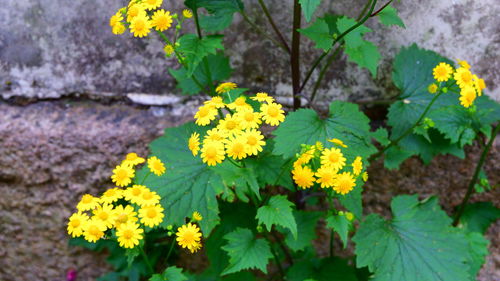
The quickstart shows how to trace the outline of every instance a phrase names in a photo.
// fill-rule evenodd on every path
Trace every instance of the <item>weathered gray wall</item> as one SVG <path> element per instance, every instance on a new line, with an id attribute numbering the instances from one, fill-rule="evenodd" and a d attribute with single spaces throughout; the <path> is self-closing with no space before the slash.
<path id="1" fill-rule="evenodd" d="M 76 248 L 68 248 L 66 244 L 65 222 L 80 194 L 101 192 L 110 184 L 109 177 L 112 167 L 127 152 L 135 151 L 144 154 L 150 141 L 161 134 L 163 128 L 177 124 L 188 118 L 199 100 L 175 97 L 175 85 L 164 69 L 171 63 L 163 58 L 161 42 L 154 38 L 141 39 L 112 35 L 107 25 L 109 16 L 120 6 L 120 1 L 76 0 L 2 0 L 0 6 L 0 274 L 0 280 L 63 280 L 67 269 L 76 268 L 81 280 L 94 280 L 102 271 L 102 259 Z M 324 101 L 335 98 L 357 100 L 387 97 L 393 94 L 388 77 L 391 60 L 400 47 L 417 42 L 423 47 L 438 51 L 449 57 L 469 60 L 475 71 L 485 78 L 489 87 L 488 94 L 499 100 L 500 72 L 500 3 L 494 0 L 476 1 L 441 1 L 423 0 L 395 4 L 408 29 L 383 27 L 374 19 L 367 23 L 376 31 L 367 37 L 380 46 L 384 60 L 379 70 L 379 77 L 373 81 L 366 70 L 360 70 L 343 57 L 328 73 L 320 95 Z M 384 171 L 378 163 L 371 167 L 373 175 L 367 187 L 365 202 L 370 210 L 383 210 L 387 208 L 390 194 L 419 192 L 426 195 L 438 193 L 448 210 L 457 203 L 465 188 L 477 150 L 471 150 L 467 162 L 450 157 L 441 157 L 425 168 L 415 159 L 408 161 L 398 173 Z M 285 55 L 250 30 L 240 17 L 236 17 L 226 39 L 231 62 L 236 70 L 232 79 L 243 86 L 288 96 L 291 92 L 289 66 Z M 499 222 L 489 230 L 489 238 L 494 238 L 491 249 L 496 255 L 491 255 L 481 274 L 481 281 L 500 281 Z M 272 0 L 269 6 L 285 34 L 290 34 L 290 1 Z M 324 1 L 322 9 L 356 15 L 363 1 Z M 498 142 L 486 167 L 493 181 L 498 182 L 500 146 Z M 266 23 L 254 1 L 246 1 L 248 14 L 260 23 Z M 127 99 L 131 97 L 147 98 L 147 103 L 169 104 L 161 107 L 140 107 Z M 308 65 L 317 53 L 305 38 L 304 64 Z M 500 198 L 498 189 L 486 199 Z M 136 94 L 160 95 L 153 98 Z M 182 1 L 172 1 L 178 8 Z M 25 99 L 35 104 L 25 105 Z"/>

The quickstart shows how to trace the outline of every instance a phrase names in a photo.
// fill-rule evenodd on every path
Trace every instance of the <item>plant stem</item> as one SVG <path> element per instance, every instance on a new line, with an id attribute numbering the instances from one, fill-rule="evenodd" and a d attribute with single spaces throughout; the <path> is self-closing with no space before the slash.
<path id="1" fill-rule="evenodd" d="M 261 34 L 263 36 L 267 39 L 271 41 L 273 44 L 282 49 L 286 52 L 288 52 L 287 48 L 279 42 L 277 41 L 271 36 L 264 31 L 257 25 L 249 19 L 248 15 L 243 11 L 240 12 L 240 13 L 243 17 L 243 18 L 251 27 L 255 29 L 257 33 Z"/>
<path id="2" fill-rule="evenodd" d="M 395 140 L 390 142 L 389 145 L 388 145 L 381 150 L 375 154 L 369 157 L 368 162 L 371 162 L 375 160 L 391 147 L 398 144 L 399 142 L 400 141 L 411 133 L 412 133 L 414 128 L 419 125 L 419 124 L 423 119 L 434 103 L 439 97 L 443 92 L 441 91 L 437 94 L 436 94 L 429 104 L 427 106 L 424 111 L 420 116 L 417 121 L 400 136 Z"/>
<path id="3" fill-rule="evenodd" d="M 285 274 L 284 270 L 280 261 L 273 243 L 272 242 L 268 234 L 266 232 L 265 234 L 265 238 L 269 241 L 272 254 L 275 260 L 277 266 L 279 270 L 281 277 L 282 275 L 282 280 L 285 280 Z"/>
<path id="4" fill-rule="evenodd" d="M 143 246 L 141 246 L 139 247 L 141 255 L 143 258 L 149 271 L 151 272 L 151 274 L 152 276 L 155 272 L 149 260 L 149 259 L 144 251 Z"/>
<path id="5" fill-rule="evenodd" d="M 292 37 L 292 44 L 290 57 L 292 78 L 293 96 L 293 109 L 295 110 L 301 107 L 300 84 L 300 34 L 298 31 L 301 25 L 301 5 L 299 4 L 299 0 L 294 0 L 293 16 Z"/>
<path id="6" fill-rule="evenodd" d="M 369 6 L 370 7 L 371 0 L 368 0 L 364 7 L 363 8 L 361 12 L 356 19 L 356 21 L 362 20 L 361 19 L 367 10 Z"/>
<path id="7" fill-rule="evenodd" d="M 207 75 L 209 87 L 210 89 L 210 96 L 212 96 L 216 95 L 211 73 L 209 66 L 207 57 L 205 56 L 203 60 L 204 67 Z M 195 9 L 194 12 L 194 19 L 195 21 L 198 38 L 201 39 L 203 38 L 199 22 L 199 18 L 197 9 Z M 192 76 L 194 77 L 194 73 Z"/>
<path id="8" fill-rule="evenodd" d="M 168 253 L 166 258 L 167 262 L 172 252 L 175 245 L 175 239 L 173 239 L 171 243 L 171 245 L 168 252 Z"/>
<path id="9" fill-rule="evenodd" d="M 278 239 L 280 238 L 273 232 L 271 232 L 271 234 L 277 242 L 280 247 L 284 253 L 288 263 L 291 265 L 293 265 L 293 258 L 291 254 L 284 244 L 283 243 L 282 239 Z"/>
<path id="10" fill-rule="evenodd" d="M 286 51 L 290 54 L 291 52 L 290 47 L 289 47 L 287 42 L 282 34 L 279 30 L 275 23 L 266 6 L 263 0 L 258 0 L 259 3 L 264 13 L 272 27 L 272 28 L 285 48 L 286 48 Z"/>
<path id="11" fill-rule="evenodd" d="M 237 167 L 240 168 L 242 168 L 242 166 L 237 164 L 237 163 L 233 161 L 235 160 L 233 160 L 229 157 L 227 157 L 228 160 Z"/>
<path id="12" fill-rule="evenodd" d="M 317 92 L 326 72 L 331 64 L 335 59 L 335 58 L 338 54 L 341 48 L 340 45 L 335 49 L 335 50 L 333 54 L 329 57 L 327 61 L 320 71 L 320 73 L 316 82 L 314 86 L 313 91 L 311 95 L 310 101 L 310 105 L 311 105 L 315 97 Z"/>
<path id="13" fill-rule="evenodd" d="M 472 178 L 468 186 L 468 188 L 463 200 L 456 213 L 453 222 L 453 226 L 457 226 L 465 208 L 468 201 L 474 190 L 474 187 L 477 181 L 482 167 L 497 135 L 500 131 L 500 124 L 497 125 L 492 131 L 491 137 L 489 141 L 483 150 L 479 160 L 476 166 L 476 168 Z"/>
<path id="14" fill-rule="evenodd" d="M 390 0 L 379 9 L 371 14 L 370 17 L 373 17 L 377 15 L 378 14 L 389 5 L 390 5 L 390 3 L 394 0 Z"/>
<path id="15" fill-rule="evenodd" d="M 147 175 L 146 173 L 146 175 L 142 180 L 140 184 L 140 185 L 144 185 L 143 184 L 147 178 L 148 178 L 151 173 L 151 171 L 149 171 Z"/>

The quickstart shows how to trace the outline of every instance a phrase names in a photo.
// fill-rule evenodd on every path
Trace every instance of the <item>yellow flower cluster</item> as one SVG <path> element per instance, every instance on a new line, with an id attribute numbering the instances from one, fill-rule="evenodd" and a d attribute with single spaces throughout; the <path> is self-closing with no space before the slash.
<path id="1" fill-rule="evenodd" d="M 303 189 L 312 188 L 316 182 L 322 188 L 331 188 L 338 193 L 344 195 L 352 191 L 356 184 L 356 179 L 361 175 L 363 180 L 367 179 L 367 172 L 362 173 L 363 167 L 362 157 L 358 156 L 349 166 L 346 166 L 346 159 L 341 149 L 348 147 L 340 139 L 332 139 L 328 141 L 332 143 L 336 146 L 329 148 L 324 148 L 322 143 L 318 142 L 314 145 L 304 145 L 301 153 L 297 155 L 297 158 L 293 165 L 292 173 L 294 182 Z M 352 168 L 349 171 L 344 170 L 348 167 Z"/>
<path id="2" fill-rule="evenodd" d="M 259 128 L 264 123 L 275 127 L 285 120 L 284 111 L 281 104 L 276 103 L 273 98 L 266 93 L 258 93 L 249 99 L 258 103 L 259 110 L 255 111 L 253 107 L 249 104 L 246 96 L 242 95 L 233 99 L 231 96 L 231 91 L 237 88 L 236 84 L 228 82 L 222 84 L 217 87 L 216 91 L 223 95 L 214 97 L 210 100 L 205 102 L 199 109 L 194 116 L 196 125 L 202 126 L 215 125 L 212 129 L 208 130 L 202 141 L 200 141 L 201 134 L 194 132 L 188 140 L 188 146 L 194 156 L 200 154 L 202 161 L 210 166 L 214 166 L 223 161 L 226 156 L 236 160 L 240 160 L 249 156 L 256 155 L 263 150 L 265 144 L 264 137 Z M 225 98 L 230 101 L 225 103 Z"/>
<path id="3" fill-rule="evenodd" d="M 434 79 L 438 82 L 448 82 L 452 77 L 454 82 L 460 89 L 460 96 L 459 100 L 462 106 L 467 108 L 472 105 L 477 96 L 481 96 L 483 91 L 486 87 L 485 81 L 470 71 L 470 66 L 467 61 L 458 60 L 459 67 L 455 69 L 447 63 L 441 62 L 433 69 L 433 73 Z M 433 94 L 437 92 L 440 86 L 434 83 L 428 86 L 428 91 Z"/>
<path id="4" fill-rule="evenodd" d="M 80 201 L 77 205 L 77 212 L 71 215 L 68 222 L 67 227 L 68 234 L 74 237 L 83 236 L 88 242 L 95 242 L 105 237 L 108 230 L 115 229 L 118 242 L 121 247 L 128 248 L 135 248 L 143 238 L 144 226 L 153 228 L 159 225 L 164 219 L 163 209 L 160 204 L 160 196 L 155 192 L 143 185 L 134 185 L 130 186 L 135 175 L 135 167 L 140 164 L 144 163 L 146 160 L 135 153 L 129 153 L 119 166 L 113 170 L 112 180 L 119 186 L 128 188 L 122 189 L 118 187 L 109 189 L 103 193 L 100 197 L 95 197 L 89 194 L 83 195 Z M 166 171 L 162 161 L 155 157 L 151 157 L 147 161 L 151 172 L 157 175 L 161 175 Z"/>
<path id="5" fill-rule="evenodd" d="M 176 235 L 176 240 L 179 245 L 183 248 L 187 248 L 192 253 L 196 252 L 202 247 L 201 240 L 202 234 L 199 228 L 193 223 L 190 222 L 178 228 Z M 194 218 L 194 213 L 193 216 Z"/>

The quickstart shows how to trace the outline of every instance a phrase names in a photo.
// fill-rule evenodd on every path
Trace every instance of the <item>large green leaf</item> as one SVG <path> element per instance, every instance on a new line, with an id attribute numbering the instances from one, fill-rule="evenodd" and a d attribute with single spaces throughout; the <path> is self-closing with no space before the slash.
<path id="1" fill-rule="evenodd" d="M 268 261 L 272 256 L 269 244 L 266 240 L 256 238 L 250 229 L 238 228 L 236 230 L 225 235 L 223 238 L 229 242 L 221 248 L 228 253 L 230 258 L 229 262 L 230 262 L 229 266 L 224 270 L 223 275 L 236 272 L 247 269 L 258 269 L 267 274 L 267 268 Z"/>
<path id="2" fill-rule="evenodd" d="M 405 28 L 404 22 L 401 19 L 398 15 L 397 10 L 391 6 L 390 5 L 386 7 L 382 10 L 382 11 L 378 13 L 379 18 L 381 23 L 387 26 L 396 25 Z"/>
<path id="3" fill-rule="evenodd" d="M 284 231 L 285 237 L 285 242 L 290 249 L 297 251 L 304 250 L 306 247 L 311 246 L 311 242 L 316 238 L 316 228 L 317 222 L 322 213 L 318 212 L 294 211 L 293 213 L 297 226 L 297 237 L 295 237 L 291 231 L 287 229 Z"/>
<path id="4" fill-rule="evenodd" d="M 349 147 L 342 150 L 349 160 L 359 155 L 365 158 L 377 151 L 371 141 L 371 136 L 369 130 L 369 119 L 359 110 L 358 106 L 350 103 L 339 101 L 335 101 L 330 104 L 330 113 L 327 119 L 321 119 L 314 110 L 308 109 L 299 109 L 298 111 L 290 113 L 285 120 L 273 133 L 276 136 L 275 141 L 274 153 L 289 158 L 300 152 L 301 144 L 305 144 L 312 145 L 319 141 L 323 143 L 326 148 L 332 144 L 326 141 L 334 137 L 341 140 Z"/>
<path id="5" fill-rule="evenodd" d="M 500 219 L 500 209 L 496 207 L 490 202 L 478 202 L 466 205 L 463 214 L 460 219 L 460 223 L 470 232 L 478 232 L 484 234 L 490 225 L 499 219 Z"/>
<path id="6" fill-rule="evenodd" d="M 299 0 L 304 16 L 307 22 L 308 22 L 311 20 L 312 16 L 319 5 L 320 5 L 321 1 L 322 0 Z"/>
<path id="7" fill-rule="evenodd" d="M 198 0 L 196 4 L 200 8 L 204 8 L 208 11 L 208 15 L 202 15 L 200 18 L 200 24 L 201 28 L 209 32 L 213 32 L 220 31 L 228 27 L 232 22 L 234 12 L 241 12 L 244 8 L 242 1 L 238 0 Z"/>
<path id="8" fill-rule="evenodd" d="M 354 268 L 348 265 L 347 261 L 336 257 L 334 258 L 327 258 L 323 259 L 311 258 L 307 258 L 298 262 L 294 263 L 294 265 L 290 267 L 287 273 L 287 280 L 292 281 L 303 281 L 307 280 L 326 281 L 359 281 L 356 277 Z"/>
<path id="9" fill-rule="evenodd" d="M 210 75 L 210 77 L 204 64 L 199 64 L 194 72 L 192 76 L 188 76 L 188 72 L 186 68 L 182 67 L 176 70 L 174 69 L 169 69 L 169 73 L 177 80 L 177 88 L 181 89 L 183 94 L 194 95 L 192 94 L 197 94 L 202 91 L 208 86 L 210 81 L 216 82 L 225 80 L 230 77 L 232 70 L 229 63 L 229 59 L 225 57 L 220 52 L 215 55 L 211 54 L 207 56 L 208 68 Z"/>
<path id="10" fill-rule="evenodd" d="M 368 32 L 372 31 L 371 29 L 361 24 L 360 26 L 348 33 L 343 39 L 346 43 L 346 47 L 351 48 L 355 48 L 364 45 L 366 41 L 363 39 L 363 35 Z M 346 31 L 357 23 L 354 19 L 345 16 L 337 19 L 337 27 L 340 33 L 342 33 Z"/>
<path id="11" fill-rule="evenodd" d="M 445 280 L 464 281 L 470 281 L 471 277 L 468 272 L 470 267 L 470 260 L 468 250 L 468 243 L 464 234 L 451 226 L 451 219 L 439 208 L 437 198 L 432 198 L 419 202 L 416 195 L 412 196 L 399 196 L 394 198 L 391 205 L 394 219 L 386 220 L 375 214 L 369 215 L 361 224 L 353 240 L 356 244 L 357 267 L 368 266 L 373 275 L 373 280 L 394 281 L 404 280 L 409 281 L 441 281 Z"/>
<path id="12" fill-rule="evenodd" d="M 467 263 L 469 266 L 469 270 L 470 276 L 475 277 L 479 272 L 481 268 L 485 261 L 486 257 L 489 253 L 488 248 L 489 242 L 481 233 L 475 232 L 466 232 L 465 234 L 468 245 L 468 258 Z"/>
<path id="13" fill-rule="evenodd" d="M 154 141 L 150 144 L 151 154 L 156 156 L 162 160 L 167 168 L 166 173 L 160 177 L 153 175 L 147 177 L 144 184 L 150 188 L 158 192 L 161 197 L 161 203 L 164 209 L 168 223 L 179 225 L 184 224 L 185 218 L 190 216 L 194 211 L 198 211 L 203 216 L 203 220 L 199 222 L 201 228 L 205 235 L 208 235 L 213 228 L 219 223 L 218 206 L 216 195 L 221 192 L 220 187 L 224 185 L 221 177 L 205 164 L 201 160 L 199 157 L 194 157 L 187 146 L 187 142 L 191 134 L 196 131 L 200 132 L 200 128 L 192 123 L 187 123 L 181 126 L 166 129 L 164 135 Z M 143 178 L 147 172 L 147 167 L 142 169 L 137 178 Z"/>
<path id="14" fill-rule="evenodd" d="M 216 54 L 217 49 L 223 49 L 222 40 L 222 35 L 211 35 L 204 37 L 200 39 L 196 34 L 186 34 L 181 36 L 178 41 L 179 45 L 178 50 L 186 59 L 187 67 L 187 76 L 190 77 L 195 71 L 202 60 L 210 54 Z"/>
<path id="15" fill-rule="evenodd" d="M 326 218 L 327 226 L 328 227 L 332 229 L 338 234 L 342 241 L 345 249 L 346 245 L 347 247 L 348 237 L 348 233 L 350 228 L 352 224 L 351 221 L 348 220 L 345 215 L 335 215 L 331 214 Z"/>
<path id="16" fill-rule="evenodd" d="M 275 195 L 269 199 L 269 200 L 264 206 L 260 207 L 257 211 L 256 219 L 261 223 L 265 225 L 269 232 L 271 230 L 273 225 L 279 225 L 288 228 L 292 233 L 294 238 L 297 239 L 297 225 L 294 217 L 292 211 L 293 211 L 292 206 L 294 206 L 293 202 L 288 201 L 285 195 Z"/>
<path id="17" fill-rule="evenodd" d="M 303 34 L 314 42 L 316 43 L 315 48 L 323 49 L 326 52 L 331 48 L 334 40 L 333 36 L 330 34 L 330 30 L 329 26 L 326 21 L 322 18 L 318 18 L 313 24 L 308 27 L 303 29 L 299 29 L 298 31 Z"/>

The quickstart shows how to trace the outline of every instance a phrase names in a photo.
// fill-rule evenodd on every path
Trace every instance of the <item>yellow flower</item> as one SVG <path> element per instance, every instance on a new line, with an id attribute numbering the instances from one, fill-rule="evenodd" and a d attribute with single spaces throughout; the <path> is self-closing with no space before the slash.
<path id="1" fill-rule="evenodd" d="M 194 116 L 195 120 L 196 119 L 195 123 L 200 126 L 204 126 L 209 125 L 212 120 L 214 120 L 219 111 L 213 107 L 208 105 L 204 105 L 204 106 L 199 107 L 199 109 Z"/>
<path id="2" fill-rule="evenodd" d="M 123 164 L 127 164 L 133 166 L 137 166 L 135 165 L 141 164 L 145 162 L 145 159 L 141 157 L 139 157 L 136 153 L 132 152 L 127 154 L 125 160 L 121 163 Z"/>
<path id="3" fill-rule="evenodd" d="M 134 208 L 130 205 L 126 205 L 124 208 L 123 205 L 119 205 L 115 207 L 113 214 L 113 223 L 116 228 L 118 228 L 123 224 L 132 222 L 133 223 L 137 221 L 137 214 L 134 210 Z"/>
<path id="4" fill-rule="evenodd" d="M 114 214 L 113 206 L 105 203 L 105 204 L 99 206 L 95 209 L 93 211 L 93 215 L 92 219 L 102 222 L 105 227 L 107 228 L 111 228 L 113 224 L 113 212 Z"/>
<path id="5" fill-rule="evenodd" d="M 79 212 L 72 214 L 72 215 L 68 220 L 67 228 L 68 234 L 72 236 L 73 237 L 78 237 L 82 235 L 84 227 L 89 220 L 89 216 L 85 214 L 80 212 Z"/>
<path id="6" fill-rule="evenodd" d="M 241 119 L 236 115 L 226 114 L 225 118 L 219 121 L 217 128 L 222 131 L 229 135 L 230 134 L 238 134 L 240 133 L 242 128 L 241 125 Z"/>
<path id="7" fill-rule="evenodd" d="M 294 162 L 293 167 L 299 166 L 302 167 L 302 165 L 308 164 L 311 161 L 314 156 L 314 150 L 308 150 L 299 156 L 297 160 Z"/>
<path id="8" fill-rule="evenodd" d="M 137 204 L 140 206 L 144 207 L 145 206 L 149 206 L 159 204 L 161 197 L 154 191 L 148 190 L 150 189 L 144 189 L 141 194 L 141 198 L 139 199 Z"/>
<path id="9" fill-rule="evenodd" d="M 476 75 L 474 73 L 473 78 L 474 87 L 479 97 L 480 96 L 482 95 L 482 90 L 487 87 L 484 86 L 486 86 L 483 79 L 481 79 Z"/>
<path id="10" fill-rule="evenodd" d="M 169 58 L 175 51 L 174 48 L 171 44 L 167 44 L 166 46 L 165 44 L 164 51 Z"/>
<path id="11" fill-rule="evenodd" d="M 194 132 L 191 136 L 188 141 L 188 147 L 194 156 L 196 156 L 198 153 L 200 149 L 200 147 L 199 134 L 196 132 Z"/>
<path id="12" fill-rule="evenodd" d="M 262 121 L 260 120 L 261 114 L 258 112 L 254 112 L 252 108 L 251 107 L 247 107 L 247 108 L 242 109 L 234 115 L 241 121 L 241 128 L 243 129 L 247 129 L 258 128 Z"/>
<path id="13" fill-rule="evenodd" d="M 465 88 L 471 86 L 473 86 L 473 78 L 472 74 L 468 69 L 464 68 L 458 68 L 455 73 L 454 75 L 454 79 L 456 80 L 457 85 L 461 88 Z"/>
<path id="14" fill-rule="evenodd" d="M 347 219 L 347 220 L 352 221 L 354 219 L 354 215 L 350 212 L 345 212 L 345 214 L 344 214 Z"/>
<path id="15" fill-rule="evenodd" d="M 193 15 L 191 11 L 187 9 L 185 9 L 182 11 L 182 15 L 186 18 L 188 18 L 186 19 L 192 18 Z"/>
<path id="16" fill-rule="evenodd" d="M 474 88 L 472 87 L 466 87 L 461 90 L 460 95 L 459 102 L 460 100 L 461 105 L 467 108 L 471 106 L 476 98 L 476 92 Z"/>
<path id="17" fill-rule="evenodd" d="M 368 179 L 368 174 L 366 171 L 362 173 L 362 178 L 365 183 Z"/>
<path id="18" fill-rule="evenodd" d="M 133 168 L 132 168 L 128 165 L 118 165 L 113 171 L 113 175 L 111 176 L 112 182 L 116 183 L 116 185 L 121 187 L 129 185 L 132 181 L 132 177 L 133 179 L 135 175 L 135 172 Z"/>
<path id="19" fill-rule="evenodd" d="M 151 19 L 152 26 L 153 26 L 156 30 L 161 31 L 167 30 L 171 26 L 172 22 L 173 21 L 169 11 L 166 11 L 162 9 L 161 10 L 157 10 L 153 15 Z"/>
<path id="20" fill-rule="evenodd" d="M 140 185 L 134 185 L 131 187 L 127 188 L 124 192 L 124 196 L 126 200 L 132 202 L 130 203 L 139 204 L 139 201 L 140 203 L 142 193 L 149 190 L 146 186 Z"/>
<path id="21" fill-rule="evenodd" d="M 340 149 L 336 148 L 328 148 L 330 149 L 326 149 L 322 152 L 321 159 L 321 165 L 331 165 L 333 169 L 337 171 L 343 168 L 345 164 L 346 159 L 343 155 Z"/>
<path id="22" fill-rule="evenodd" d="M 177 236 L 176 240 L 181 247 L 183 248 L 187 248 L 192 252 L 198 250 L 201 244 L 200 243 L 201 238 L 202 234 L 199 229 L 195 224 L 189 223 L 178 228 L 176 235 Z"/>
<path id="23" fill-rule="evenodd" d="M 357 156 L 353 162 L 352 164 L 353 170 L 353 174 L 356 176 L 358 176 L 361 172 L 363 168 L 362 158 L 359 156 Z"/>
<path id="24" fill-rule="evenodd" d="M 316 182 L 320 184 L 321 188 L 333 187 L 334 182 L 337 174 L 335 170 L 330 166 L 322 166 L 316 171 L 315 175 L 317 178 Z"/>
<path id="25" fill-rule="evenodd" d="M 335 180 L 333 189 L 338 193 L 344 195 L 348 193 L 354 188 L 355 184 L 355 180 L 352 175 L 352 174 L 348 172 L 343 172 L 345 173 L 340 173 Z"/>
<path id="26" fill-rule="evenodd" d="M 99 199 L 89 194 L 84 194 L 81 199 L 77 206 L 78 211 L 82 212 L 85 211 L 91 210 L 95 208 L 99 205 Z"/>
<path id="27" fill-rule="evenodd" d="M 259 130 L 254 129 L 250 129 L 243 132 L 242 137 L 247 140 L 246 141 L 247 155 L 256 155 L 260 152 L 263 151 L 263 146 L 265 146 L 265 144 L 264 137 Z"/>
<path id="28" fill-rule="evenodd" d="M 458 64 L 463 68 L 468 69 L 470 69 L 470 66 L 467 61 L 463 60 L 457 60 Z"/>
<path id="29" fill-rule="evenodd" d="M 234 110 L 239 111 L 246 109 L 251 109 L 251 106 L 246 102 L 246 98 L 243 96 L 241 96 L 237 98 L 236 97 L 235 101 L 229 104 L 227 104 L 227 107 Z"/>
<path id="30" fill-rule="evenodd" d="M 433 70 L 433 75 L 436 81 L 440 82 L 444 82 L 448 80 L 451 76 L 453 71 L 453 69 L 449 64 L 442 62 L 441 61 Z"/>
<path id="31" fill-rule="evenodd" d="M 138 224 L 134 223 L 125 223 L 127 224 L 122 224 L 120 227 L 116 232 L 117 239 L 119 243 L 120 247 L 127 248 L 133 248 L 138 245 L 139 245 L 139 241 L 143 239 L 143 235 L 144 229 L 140 228 Z"/>
<path id="32" fill-rule="evenodd" d="M 106 231 L 106 227 L 103 222 L 95 219 L 91 219 L 87 221 L 88 222 L 84 225 L 83 234 L 84 238 L 89 242 L 93 242 L 94 243 L 98 240 L 104 236 L 104 231 Z"/>
<path id="33" fill-rule="evenodd" d="M 314 176 L 314 172 L 308 167 L 297 166 L 292 170 L 293 178 L 294 182 L 300 187 L 304 189 L 309 188 L 314 185 L 315 180 Z"/>
<path id="34" fill-rule="evenodd" d="M 330 142 L 345 148 L 349 147 L 348 146 L 344 144 L 345 143 L 341 140 L 336 138 L 331 138 L 333 139 L 327 140 Z"/>
<path id="35" fill-rule="evenodd" d="M 228 133 L 225 131 L 221 130 L 217 128 L 215 128 L 208 131 L 204 138 L 204 143 L 207 141 L 221 141 L 228 137 Z"/>
<path id="36" fill-rule="evenodd" d="M 225 145 L 227 157 L 231 157 L 236 160 L 246 158 L 248 149 L 247 146 L 247 139 L 242 136 L 230 136 L 226 141 L 226 145 Z"/>
<path id="37" fill-rule="evenodd" d="M 112 16 L 109 21 L 109 25 L 112 27 L 116 26 L 115 25 L 120 23 L 121 24 L 122 19 L 123 21 L 123 17 L 121 13 L 119 12 L 118 12 Z"/>
<path id="38" fill-rule="evenodd" d="M 223 143 L 222 142 L 214 141 L 207 141 L 206 143 L 205 141 L 201 150 L 201 156 L 203 163 L 207 163 L 208 166 L 214 166 L 218 163 L 220 163 L 224 160 L 225 156 L 225 152 Z"/>
<path id="39" fill-rule="evenodd" d="M 222 97 L 218 96 L 214 96 L 216 97 L 212 97 L 211 100 L 205 101 L 204 104 L 215 108 L 223 108 L 225 107 L 225 103 L 223 101 Z"/>
<path id="40" fill-rule="evenodd" d="M 135 4 L 130 5 L 127 11 L 127 22 L 131 22 L 134 18 L 140 15 L 142 16 L 146 16 L 146 13 L 144 5 L 139 3 L 135 3 Z"/>
<path id="41" fill-rule="evenodd" d="M 283 122 L 285 118 L 284 111 L 280 108 L 283 108 L 281 104 L 274 103 L 271 103 L 267 104 L 262 104 L 260 108 L 262 114 L 262 118 L 265 122 L 266 123 L 272 126 L 276 126 Z"/>
<path id="42" fill-rule="evenodd" d="M 126 29 L 125 25 L 121 23 L 118 23 L 114 25 L 112 29 L 112 33 L 116 35 L 118 35 L 123 34 L 126 30 Z"/>
<path id="43" fill-rule="evenodd" d="M 274 103 L 274 98 L 268 95 L 268 94 L 264 92 L 260 92 L 255 95 L 257 96 L 251 97 L 249 98 L 251 99 L 260 102 Z"/>
<path id="44" fill-rule="evenodd" d="M 135 17 L 131 20 L 130 28 L 130 32 L 133 33 L 134 37 L 139 37 L 141 38 L 146 36 L 149 34 L 151 27 L 151 23 L 147 15 L 143 14 Z"/>
<path id="45" fill-rule="evenodd" d="M 164 174 L 166 170 L 164 163 L 159 159 L 155 156 L 151 156 L 153 157 L 148 158 L 147 163 L 148 163 L 148 167 L 152 173 L 153 173 L 158 176 L 160 176 Z"/>
<path id="46" fill-rule="evenodd" d="M 163 0 L 144 0 L 141 2 L 145 5 L 146 9 L 150 10 L 155 9 L 161 6 Z"/>
<path id="47" fill-rule="evenodd" d="M 433 83 L 429 85 L 428 88 L 428 92 L 432 94 L 435 94 L 437 92 L 438 88 L 438 86 L 434 83 Z"/>
<path id="48" fill-rule="evenodd" d="M 149 227 L 154 227 L 158 225 L 163 221 L 164 215 L 163 213 L 164 209 L 158 204 L 155 205 L 145 206 L 140 209 L 139 211 L 139 215 L 141 223 Z"/>
<path id="49" fill-rule="evenodd" d="M 194 211 L 192 215 L 192 219 L 195 221 L 202 221 L 203 219 L 202 215 L 199 212 L 195 211 Z"/>
<path id="50" fill-rule="evenodd" d="M 216 93 L 220 94 L 229 92 L 237 87 L 237 84 L 230 82 L 220 83 L 216 88 Z"/>
<path id="51" fill-rule="evenodd" d="M 319 151 L 323 151 L 324 149 L 324 148 L 323 144 L 319 141 L 317 141 L 315 145 L 314 144 L 315 150 Z"/>

